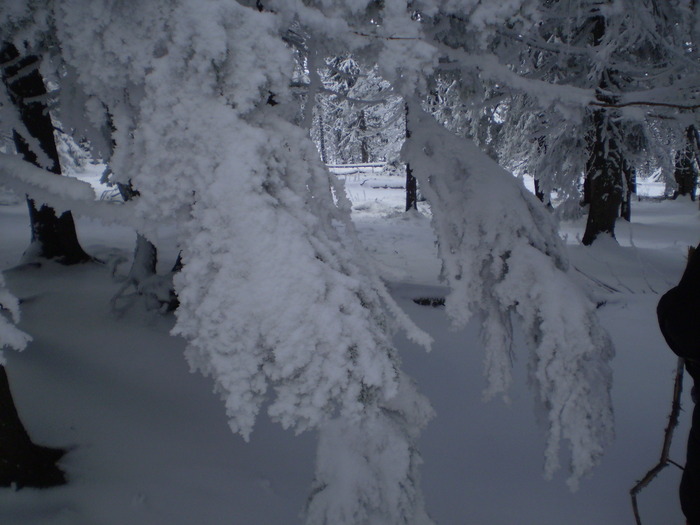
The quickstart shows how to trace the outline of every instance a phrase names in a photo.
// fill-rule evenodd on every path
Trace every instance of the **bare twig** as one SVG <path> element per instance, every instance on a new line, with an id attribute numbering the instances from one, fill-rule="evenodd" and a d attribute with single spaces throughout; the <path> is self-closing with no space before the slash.
<path id="1" fill-rule="evenodd" d="M 637 525 L 642 525 L 641 519 L 637 502 L 637 496 L 664 468 L 670 464 L 683 469 L 679 464 L 669 458 L 669 454 L 675 428 L 678 424 L 678 420 L 681 408 L 680 398 L 682 390 L 683 377 L 684 371 L 684 360 L 678 357 L 673 393 L 672 407 L 667 426 L 664 433 L 664 440 L 659 461 L 652 469 L 648 471 L 644 477 L 634 485 L 630 492 L 635 519 Z"/>

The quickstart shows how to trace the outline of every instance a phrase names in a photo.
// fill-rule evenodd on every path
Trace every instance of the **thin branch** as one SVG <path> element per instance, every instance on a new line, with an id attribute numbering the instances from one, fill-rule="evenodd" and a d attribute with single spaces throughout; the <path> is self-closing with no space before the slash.
<path id="1" fill-rule="evenodd" d="M 630 492 L 635 519 L 637 525 L 642 525 L 641 519 L 637 502 L 637 496 L 664 468 L 670 464 L 683 469 L 679 464 L 669 458 L 669 454 L 675 428 L 678 424 L 678 420 L 681 409 L 680 396 L 681 396 L 684 370 L 684 360 L 678 357 L 673 393 L 672 406 L 667 426 L 664 433 L 664 440 L 659 461 L 652 469 L 648 471 L 644 477 L 634 485 Z"/>
<path id="2" fill-rule="evenodd" d="M 526 45 L 530 48 L 555 54 L 578 55 L 590 55 L 590 49 L 585 47 L 572 46 L 565 43 L 560 45 L 550 43 L 546 41 L 538 41 L 511 30 L 500 28 L 502 29 L 496 29 L 496 33 L 502 36 L 510 38 Z"/>
<path id="3" fill-rule="evenodd" d="M 594 106 L 608 108 L 619 108 L 635 106 L 663 107 L 684 110 L 695 110 L 700 109 L 700 104 L 690 105 L 675 104 L 671 103 L 647 101 L 636 101 L 620 103 L 609 103 L 593 101 L 588 104 Z"/>
<path id="4" fill-rule="evenodd" d="M 385 40 L 423 40 L 419 37 L 410 37 L 392 36 L 374 35 L 360 32 L 356 31 L 353 31 L 353 35 L 354 34 L 358 36 L 378 39 Z"/>
<path id="5" fill-rule="evenodd" d="M 391 97 L 397 97 L 391 91 L 387 91 L 387 96 L 385 97 L 374 99 L 359 99 L 344 94 L 327 87 L 319 86 L 316 92 L 336 97 L 336 98 L 357 104 L 367 106 L 380 105 L 388 103 Z M 308 82 L 301 81 L 291 82 L 290 87 L 293 89 L 309 89 L 311 84 Z"/>

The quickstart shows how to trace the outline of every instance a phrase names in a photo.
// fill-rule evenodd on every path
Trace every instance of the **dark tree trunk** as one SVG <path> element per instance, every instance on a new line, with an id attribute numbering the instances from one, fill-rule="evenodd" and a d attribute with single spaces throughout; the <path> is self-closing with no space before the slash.
<path id="1" fill-rule="evenodd" d="M 544 191 L 542 191 L 540 182 L 539 177 L 535 176 L 534 179 L 534 184 L 535 196 L 542 202 L 549 205 L 549 198 L 545 203 L 545 195 Z M 536 138 L 537 142 L 537 152 L 538 156 L 545 156 L 547 153 L 547 146 L 546 141 L 544 136 L 540 136 Z"/>
<path id="2" fill-rule="evenodd" d="M 697 150 L 696 146 L 697 142 L 695 127 L 691 125 L 686 130 L 686 143 L 684 148 L 676 153 L 674 171 L 674 178 L 677 184 L 673 197 L 675 199 L 679 196 L 690 196 L 693 201 L 696 199 L 696 194 L 698 179 L 698 167 L 696 163 L 695 155 Z"/>
<path id="3" fill-rule="evenodd" d="M 413 176 L 410 164 L 406 163 L 406 192 L 405 211 L 413 209 L 417 209 L 417 179 Z M 410 138 L 411 134 L 408 123 L 409 121 L 409 108 L 408 104 L 405 104 L 405 135 L 406 139 Z"/>
<path id="4" fill-rule="evenodd" d="M 360 139 L 360 143 L 361 163 L 369 163 L 369 148 L 366 135 L 367 127 L 365 111 L 361 109 L 359 120 Z"/>
<path id="5" fill-rule="evenodd" d="M 13 486 L 17 488 L 28 487 L 45 488 L 65 484 L 66 480 L 64 473 L 55 465 L 65 454 L 65 450 L 49 448 L 37 445 L 32 442 L 19 417 L 15 407 L 6 372 L 4 367 L 0 367 L 0 486 L 7 487 Z"/>
<path id="6" fill-rule="evenodd" d="M 584 245 L 591 245 L 600 234 L 608 234 L 614 238 L 615 224 L 618 217 L 622 200 L 622 168 L 615 124 L 611 122 L 605 110 L 596 110 L 593 116 L 595 130 L 588 163 L 586 177 L 589 183 L 590 195 L 589 211 L 586 227 L 582 241 Z"/>
<path id="7" fill-rule="evenodd" d="M 534 185 L 535 195 L 541 202 L 545 203 L 545 193 L 541 190 L 539 178 L 535 178 L 534 181 Z"/>
<path id="8" fill-rule="evenodd" d="M 323 106 L 319 104 L 319 127 L 320 147 L 320 151 L 321 159 L 324 164 L 328 164 L 326 148 L 325 133 L 325 124 L 324 119 Z"/>
<path id="9" fill-rule="evenodd" d="M 621 204 L 621 216 L 625 221 L 631 222 L 631 205 L 632 195 L 636 193 L 637 189 L 636 184 L 636 169 L 628 164 L 627 162 L 623 162 L 623 173 L 626 181 L 625 194 Z"/>
<path id="10" fill-rule="evenodd" d="M 22 131 L 30 135 L 29 141 L 38 143 L 50 164 L 44 167 L 26 140 L 15 130 L 14 137 L 15 146 L 25 160 L 60 175 L 60 166 L 53 136 L 53 129 L 44 98 L 46 92 L 38 67 L 38 59 L 34 57 L 20 57 L 16 48 L 10 44 L 5 43 L 0 50 L 0 66 L 2 70 L 2 79 L 25 127 Z M 17 414 L 5 369 L 0 365 L 0 486 L 28 487 L 49 487 L 67 483 L 64 475 L 56 464 L 66 451 L 34 445 Z M 51 208 L 42 205 L 38 210 L 33 201 L 28 199 L 32 237 L 32 247 L 38 256 L 57 259 L 66 265 L 90 260 L 78 243 L 72 216 L 66 212 L 58 219 Z"/>
<path id="11" fill-rule="evenodd" d="M 54 129 L 48 110 L 46 98 L 47 94 L 42 77 L 39 71 L 39 59 L 35 56 L 22 57 L 14 45 L 5 43 L 0 51 L 0 67 L 2 67 L 2 78 L 11 100 L 17 109 L 25 130 L 14 130 L 13 137 L 16 148 L 26 161 L 60 176 L 61 170 L 53 133 Z M 53 209 L 44 204 L 38 207 L 33 200 L 28 199 L 31 230 L 31 245 L 28 251 L 31 255 L 54 260 L 67 265 L 91 261 L 90 256 L 85 253 L 78 241 L 72 214 L 66 211 L 58 217 Z M 37 147 L 42 150 L 40 155 L 32 149 Z M 27 132 L 30 137 L 23 137 Z"/>
<path id="12" fill-rule="evenodd" d="M 415 177 L 413 176 L 410 164 L 406 164 L 406 199 L 405 210 L 417 209 L 417 182 Z"/>
<path id="13" fill-rule="evenodd" d="M 593 129 L 589 142 L 589 157 L 586 168 L 586 175 L 584 185 L 584 203 L 588 203 L 589 207 L 586 229 L 582 241 L 584 245 L 591 245 L 600 234 L 608 234 L 614 238 L 615 223 L 619 215 L 622 202 L 622 173 L 624 164 L 620 147 L 620 132 L 611 112 L 600 108 L 592 113 Z M 604 103 L 611 104 L 616 102 L 615 97 L 609 94 L 610 86 L 608 81 L 616 76 L 616 72 L 610 69 L 603 71 L 597 95 L 598 100 Z M 601 15 L 594 19 L 592 34 L 594 47 L 602 44 L 605 31 L 605 19 Z"/>

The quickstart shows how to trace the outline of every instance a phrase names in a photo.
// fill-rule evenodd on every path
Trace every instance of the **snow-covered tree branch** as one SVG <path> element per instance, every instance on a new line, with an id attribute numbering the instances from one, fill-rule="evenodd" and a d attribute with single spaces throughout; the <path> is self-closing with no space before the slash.
<path id="1" fill-rule="evenodd" d="M 681 67 L 696 65 L 694 50 L 678 45 L 692 30 L 671 22 L 689 7 L 680 1 L 654 15 L 654 2 L 644 0 L 638 13 L 629 2 L 512 0 L 508 2 L 284 0 L 226 2 L 221 0 L 147 0 L 135 11 L 110 0 L 47 0 L 22 7 L 0 7 L 0 26 L 15 44 L 42 54 L 57 83 L 59 116 L 109 162 L 111 182 L 133 186 L 134 198 L 115 212 L 92 202 L 91 189 L 78 182 L 49 176 L 8 154 L 0 155 L 0 182 L 59 206 L 132 225 L 145 237 L 155 237 L 159 223 L 174 223 L 184 266 L 174 279 L 179 303 L 173 333 L 187 340 L 186 356 L 192 368 L 211 376 L 224 402 L 231 429 L 248 440 L 262 409 L 287 429 L 320 432 L 316 478 L 307 509 L 308 523 L 429 523 L 420 492 L 418 437 L 433 411 L 404 372 L 392 338 L 398 329 L 427 349 L 432 342 L 393 301 L 358 239 L 344 188 L 323 164 L 331 159 L 366 161 L 396 156 L 408 131 L 400 156 L 409 165 L 429 203 L 445 280 L 450 288 L 445 311 L 457 327 L 476 317 L 481 321 L 489 396 L 508 393 L 514 356 L 513 321 L 525 332 L 535 401 L 548 413 L 544 471 L 551 476 L 559 466 L 561 443 L 569 443 L 572 486 L 595 465 L 614 434 L 610 397 L 612 345 L 597 318 L 596 305 L 573 279 L 553 214 L 483 150 L 507 166 L 532 173 L 547 193 L 555 189 L 578 206 L 580 179 L 611 176 L 607 196 L 621 198 L 624 172 L 657 131 L 645 109 L 663 110 L 674 118 L 695 105 L 698 77 L 674 81 Z M 6 129 L 22 127 L 5 98 L 0 99 Z"/>

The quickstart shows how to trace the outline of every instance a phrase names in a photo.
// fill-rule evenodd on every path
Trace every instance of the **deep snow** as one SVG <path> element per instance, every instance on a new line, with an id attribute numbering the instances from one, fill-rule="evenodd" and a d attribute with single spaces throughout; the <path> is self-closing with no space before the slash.
<path id="1" fill-rule="evenodd" d="M 18 409 L 36 442 L 72 448 L 63 463 L 72 483 L 52 490 L 0 490 L 0 524 L 193 525 L 298 523 L 312 477 L 315 440 L 313 435 L 296 436 L 261 418 L 248 444 L 230 432 L 223 408 L 208 379 L 189 373 L 183 356 L 184 342 L 167 335 L 173 321 L 136 308 L 120 318 L 110 311 L 109 300 L 119 287 L 119 276 L 125 274 L 135 238 L 132 231 L 83 219 L 78 220 L 79 236 L 85 249 L 108 264 L 66 268 L 49 263 L 40 268 L 16 266 L 29 239 L 25 203 L 4 193 L 0 197 L 0 263 L 10 288 L 22 301 L 22 328 L 35 339 L 23 353 L 5 352 Z M 405 368 L 438 412 L 421 437 L 423 487 L 428 511 L 437 523 L 445 525 L 616 525 L 634 522 L 628 493 L 633 484 L 657 461 L 667 418 L 676 359 L 664 343 L 656 325 L 655 307 L 660 295 L 679 280 L 687 246 L 698 244 L 698 208 L 694 202 L 635 201 L 632 224 L 618 223 L 618 244 L 603 241 L 588 249 L 580 246 L 584 220 L 562 224 L 577 277 L 592 285 L 604 304 L 598 311 L 615 344 L 613 399 L 616 419 L 616 439 L 599 466 L 574 494 L 565 486 L 566 472 L 559 472 L 551 482 L 542 478 L 545 429 L 539 426 L 527 382 L 526 358 L 515 362 L 515 381 L 507 404 L 498 399 L 483 403 L 482 355 L 476 318 L 462 331 L 449 331 L 443 309 L 414 305 L 415 296 L 444 296 L 427 208 L 403 214 L 402 179 L 361 172 L 344 176 L 359 234 L 401 306 L 436 339 L 431 354 L 396 336 Z M 675 492 L 681 472 L 670 466 L 639 497 L 644 525 L 683 523 Z M 672 456 L 682 464 L 691 406 L 687 382 L 681 423 L 676 432 Z M 176 254 L 165 226 L 159 243 L 163 268 L 171 266 Z"/>

